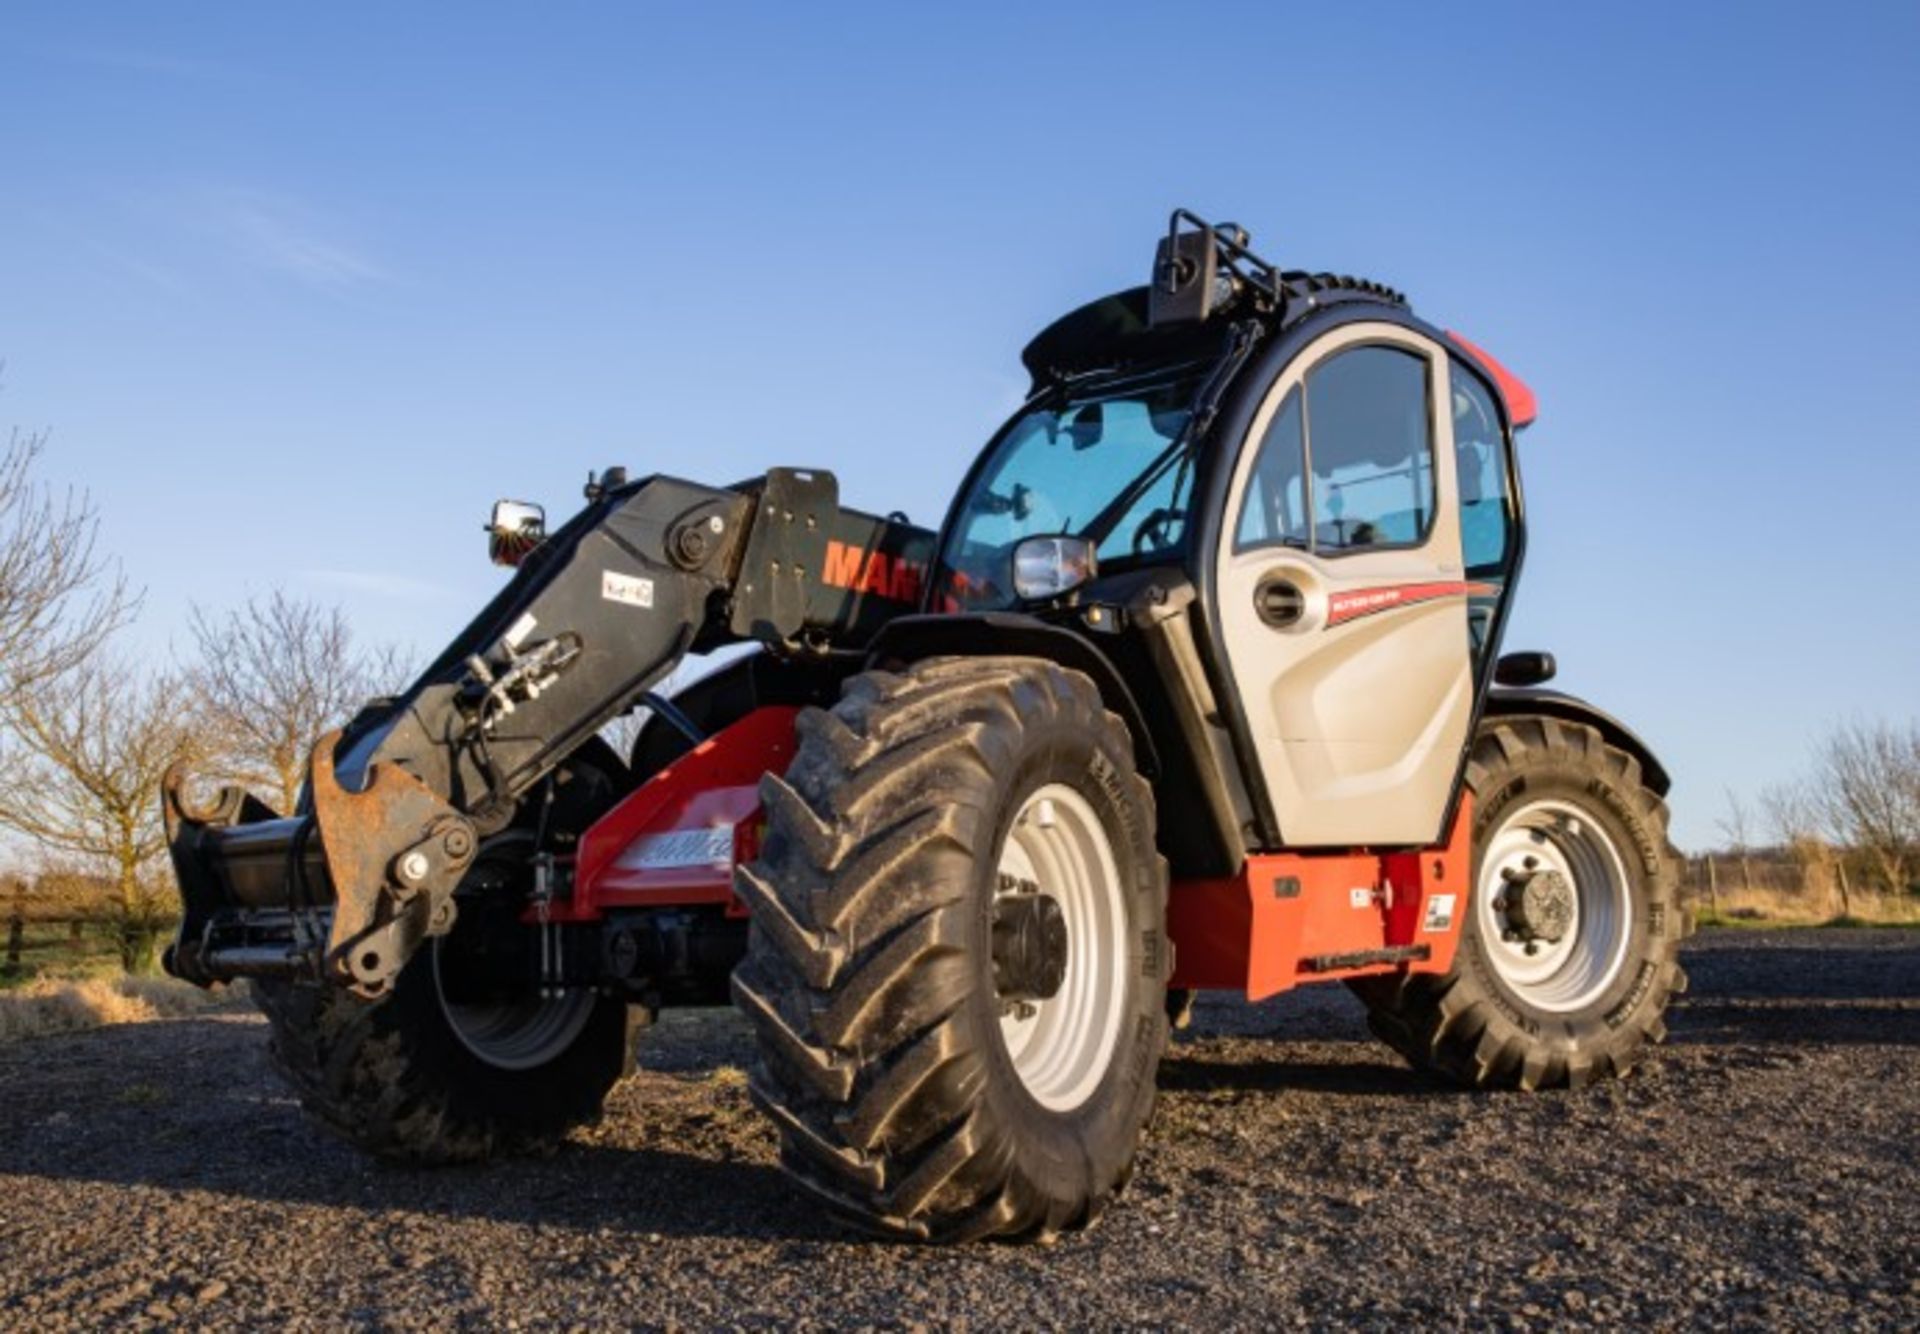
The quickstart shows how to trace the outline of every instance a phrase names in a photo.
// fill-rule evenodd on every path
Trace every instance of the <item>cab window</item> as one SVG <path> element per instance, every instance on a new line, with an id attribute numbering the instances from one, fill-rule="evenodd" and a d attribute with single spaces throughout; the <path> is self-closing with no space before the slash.
<path id="1" fill-rule="evenodd" d="M 1463 556 L 1469 583 L 1469 632 L 1476 668 L 1483 664 L 1513 561 L 1513 521 L 1505 432 L 1492 390 L 1473 372 L 1456 359 L 1451 363 L 1450 404 L 1454 433 L 1459 511 Z"/>
<path id="2" fill-rule="evenodd" d="M 1300 389 L 1291 390 L 1263 434 L 1237 525 L 1235 543 L 1237 551 L 1269 545 L 1309 547 L 1310 532 L 1307 517 L 1308 498 L 1304 463 L 1305 445 Z"/>
<path id="3" fill-rule="evenodd" d="M 1386 346 L 1361 346 L 1337 354 L 1308 372 L 1305 382 L 1305 426 L 1311 475 L 1313 550 L 1332 556 L 1380 547 L 1414 545 L 1425 539 L 1434 517 L 1434 468 L 1427 358 L 1414 353 Z"/>
<path id="4" fill-rule="evenodd" d="M 1482 579 L 1502 574 L 1507 560 L 1511 526 L 1504 437 L 1493 395 L 1478 376 L 1456 360 L 1452 363 L 1451 400 L 1456 456 L 1464 562 L 1470 575 Z"/>

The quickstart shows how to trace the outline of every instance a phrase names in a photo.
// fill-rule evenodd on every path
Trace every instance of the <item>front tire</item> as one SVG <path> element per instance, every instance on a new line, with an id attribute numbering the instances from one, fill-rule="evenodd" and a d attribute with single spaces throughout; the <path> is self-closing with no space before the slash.
<path id="1" fill-rule="evenodd" d="M 254 981 L 254 996 L 270 1022 L 270 1056 L 311 1115 L 361 1150 L 384 1159 L 416 1164 L 471 1162 L 505 1155 L 550 1152 L 572 1129 L 598 1120 L 607 1093 L 630 1068 L 633 1044 L 626 1004 L 581 990 L 546 999 L 530 993 L 481 1001 L 461 998 L 447 983 L 461 949 L 487 947 L 497 932 L 518 930 L 516 882 L 526 871 L 532 837 L 516 830 L 488 840 L 462 884 L 462 897 L 470 899 L 450 936 L 430 939 L 405 966 L 392 989 L 371 1002 L 321 982 Z"/>
<path id="2" fill-rule="evenodd" d="M 781 1132 L 784 1164 L 795 1180 L 842 1215 L 885 1235 L 941 1242 L 996 1236 L 1043 1237 L 1092 1222 L 1127 1179 L 1154 1100 L 1156 1067 L 1166 1042 L 1165 868 L 1155 849 L 1152 792 L 1133 768 L 1130 738 L 1087 677 L 1038 659 L 930 659 L 901 672 L 854 677 L 836 707 L 799 716 L 800 748 L 785 777 L 762 780 L 769 822 L 763 855 L 736 877 L 754 912 L 748 955 L 733 978 L 736 1003 L 758 1029 L 762 1052 L 750 1090 Z"/>
<path id="3" fill-rule="evenodd" d="M 1690 924 L 1678 901 L 1678 874 L 1667 836 L 1667 807 L 1645 783 L 1637 760 L 1586 726 L 1545 717 L 1521 716 L 1492 719 L 1475 739 L 1466 776 L 1474 797 L 1472 889 L 1454 965 L 1446 975 L 1361 980 L 1352 989 L 1367 1003 L 1373 1032 L 1416 1066 L 1476 1088 L 1580 1087 L 1601 1078 L 1624 1076 L 1666 1032 L 1663 1015 L 1670 996 L 1686 988 L 1676 951 Z"/>

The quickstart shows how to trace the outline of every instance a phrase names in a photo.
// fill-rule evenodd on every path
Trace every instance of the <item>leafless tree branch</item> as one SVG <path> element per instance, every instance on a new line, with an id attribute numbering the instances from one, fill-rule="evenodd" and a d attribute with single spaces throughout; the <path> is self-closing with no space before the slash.
<path id="1" fill-rule="evenodd" d="M 1726 812 L 1717 823 L 1720 831 L 1740 863 L 1742 872 L 1742 888 L 1752 889 L 1751 857 L 1753 826 L 1751 811 L 1743 799 L 1730 787 L 1725 792 Z"/>
<path id="2" fill-rule="evenodd" d="M 98 517 L 89 497 L 80 491 L 57 492 L 36 480 L 35 469 L 44 450 L 45 436 L 14 430 L 0 459 L 0 688 L 9 693 L 25 692 L 87 660 L 133 614 L 138 602 L 118 565 L 97 551 Z"/>
<path id="3" fill-rule="evenodd" d="M 209 760 L 229 778 L 253 788 L 284 812 L 293 810 L 311 745 L 327 730 L 343 722 L 370 697 L 399 689 L 408 675 L 405 657 L 393 648 L 360 649 L 341 610 L 276 592 L 220 615 L 195 606 L 188 622 L 195 655 L 185 674 L 195 718 Z"/>
<path id="4" fill-rule="evenodd" d="M 9 775 L 0 785 L 0 824 L 32 840 L 51 858 L 111 883 L 123 925 L 123 957 L 130 968 L 144 964 L 155 923 L 150 871 L 166 845 L 158 811 L 161 781 L 170 763 L 186 754 L 191 742 L 175 678 L 143 674 L 122 662 L 97 655 L 0 702 L 8 728 Z"/>
<path id="5" fill-rule="evenodd" d="M 1885 722 L 1856 721 L 1834 726 L 1818 749 L 1812 799 L 1825 825 L 1868 856 L 1889 892 L 1905 891 L 1915 855 L 1920 853 L 1920 721 L 1901 727 Z"/>

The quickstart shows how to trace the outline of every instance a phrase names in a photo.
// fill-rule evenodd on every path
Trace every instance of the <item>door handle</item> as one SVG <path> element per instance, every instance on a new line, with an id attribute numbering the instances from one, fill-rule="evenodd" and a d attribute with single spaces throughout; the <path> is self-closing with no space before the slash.
<path id="1" fill-rule="evenodd" d="M 1264 625 L 1277 630 L 1291 629 L 1300 623 L 1306 612 L 1306 596 L 1296 584 L 1282 576 L 1270 575 L 1260 580 L 1254 591 L 1255 612 Z"/>

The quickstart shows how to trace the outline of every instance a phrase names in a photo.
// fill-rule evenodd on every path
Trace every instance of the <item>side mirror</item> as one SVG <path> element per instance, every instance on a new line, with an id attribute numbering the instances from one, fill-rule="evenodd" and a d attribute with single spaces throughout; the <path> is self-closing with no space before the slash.
<path id="1" fill-rule="evenodd" d="M 1042 600 L 1059 596 L 1090 581 L 1098 570 L 1094 545 L 1088 539 L 1069 536 L 1038 536 L 1022 540 L 1015 546 L 1013 554 L 1013 586 L 1016 596 L 1024 600 Z"/>
<path id="2" fill-rule="evenodd" d="M 1524 651 L 1501 655 L 1495 664 L 1494 679 L 1497 684 L 1513 687 L 1527 687 L 1540 685 L 1552 679 L 1558 670 L 1555 658 L 1549 651 Z"/>
<path id="3" fill-rule="evenodd" d="M 546 536 L 544 508 L 536 503 L 511 500 L 501 500 L 495 503 L 488 525 L 490 561 L 498 566 L 516 567 Z"/>

